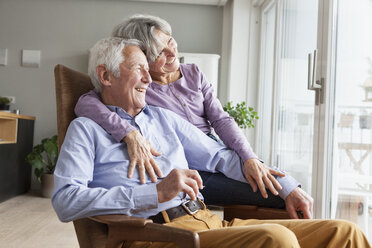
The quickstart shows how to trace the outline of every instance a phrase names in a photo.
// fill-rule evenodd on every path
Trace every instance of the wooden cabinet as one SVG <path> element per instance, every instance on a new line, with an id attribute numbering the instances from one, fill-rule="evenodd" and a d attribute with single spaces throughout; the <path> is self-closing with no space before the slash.
<path id="1" fill-rule="evenodd" d="M 20 115 L 4 112 L 0 112 L 0 202 L 4 201 L 12 197 L 26 192 L 29 190 L 31 181 L 31 166 L 25 162 L 25 157 L 32 151 L 33 143 L 35 117 Z"/>

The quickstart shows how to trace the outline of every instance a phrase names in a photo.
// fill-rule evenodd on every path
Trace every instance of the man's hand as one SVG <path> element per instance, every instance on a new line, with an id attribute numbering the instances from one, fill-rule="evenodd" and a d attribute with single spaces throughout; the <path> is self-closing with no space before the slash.
<path id="1" fill-rule="evenodd" d="M 162 172 L 156 163 L 152 156 L 157 156 L 162 155 L 154 149 L 150 143 L 146 141 L 144 137 L 136 130 L 135 130 L 128 133 L 124 139 L 124 142 L 127 144 L 128 152 L 130 159 L 130 165 L 128 171 L 128 178 L 132 178 L 135 166 L 138 165 L 140 180 L 141 184 L 145 183 L 145 170 L 149 175 L 152 182 L 157 182 L 157 176 L 162 177 Z"/>
<path id="2" fill-rule="evenodd" d="M 244 173 L 246 178 L 250 184 L 254 192 L 257 192 L 257 188 L 260 190 L 261 194 L 264 198 L 268 197 L 265 186 L 275 195 L 279 195 L 277 190 L 281 190 L 282 188 L 278 181 L 277 181 L 273 175 L 284 177 L 286 175 L 279 171 L 274 170 L 270 168 L 257 159 L 249 159 L 244 162 Z"/>
<path id="3" fill-rule="evenodd" d="M 196 170 L 182 169 L 173 169 L 168 176 L 164 178 L 161 182 L 156 185 L 158 194 L 158 199 L 159 203 L 165 202 L 170 200 L 174 198 L 180 191 L 184 192 L 190 196 L 192 200 L 196 200 L 199 190 L 203 188 L 202 180 L 199 174 Z"/>
<path id="4" fill-rule="evenodd" d="M 290 193 L 285 200 L 286 205 L 286 209 L 289 214 L 291 218 L 295 219 L 299 218 L 297 214 L 298 211 L 301 211 L 305 219 L 312 219 L 313 211 L 313 198 L 310 196 L 304 191 L 300 188 L 298 187 Z"/>

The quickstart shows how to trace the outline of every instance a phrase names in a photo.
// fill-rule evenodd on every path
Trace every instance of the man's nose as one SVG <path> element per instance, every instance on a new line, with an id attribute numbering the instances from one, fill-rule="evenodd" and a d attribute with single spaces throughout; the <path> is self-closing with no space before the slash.
<path id="1" fill-rule="evenodd" d="M 148 70 L 144 69 L 143 68 L 143 73 L 142 82 L 147 83 L 151 83 L 152 81 L 152 79 L 150 75 Z"/>

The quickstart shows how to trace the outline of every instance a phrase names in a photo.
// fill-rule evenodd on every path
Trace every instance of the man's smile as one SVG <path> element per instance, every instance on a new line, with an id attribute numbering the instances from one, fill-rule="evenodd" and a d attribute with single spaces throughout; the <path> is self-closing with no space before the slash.
<path id="1" fill-rule="evenodd" d="M 144 88 L 135 88 L 135 90 L 142 93 L 142 92 L 146 92 L 146 89 Z"/>

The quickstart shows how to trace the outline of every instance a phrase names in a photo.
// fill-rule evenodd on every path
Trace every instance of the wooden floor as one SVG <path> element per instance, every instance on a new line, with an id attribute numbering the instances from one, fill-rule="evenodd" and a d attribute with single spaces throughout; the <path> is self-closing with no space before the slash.
<path id="1" fill-rule="evenodd" d="M 11 248 L 15 247 L 36 248 L 42 248 L 46 247 L 50 248 L 54 247 L 61 248 L 72 248 L 79 247 L 72 223 L 61 223 L 58 219 L 52 207 L 50 199 L 40 197 L 34 194 L 28 194 L 24 195 L 18 196 L 4 202 L 0 203 L 0 248 Z"/>
<path id="2" fill-rule="evenodd" d="M 52 207 L 50 199 L 40 197 L 36 194 L 29 193 L 24 195 L 18 196 L 4 202 L 0 203 L 0 248 L 14 248 L 18 247 L 27 248 L 77 248 L 79 247 L 72 222 L 68 223 L 63 223 L 59 221 Z M 223 212 L 215 209 L 213 212 L 222 218 Z"/>

